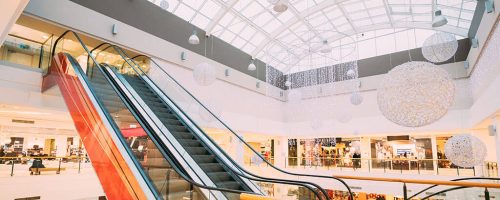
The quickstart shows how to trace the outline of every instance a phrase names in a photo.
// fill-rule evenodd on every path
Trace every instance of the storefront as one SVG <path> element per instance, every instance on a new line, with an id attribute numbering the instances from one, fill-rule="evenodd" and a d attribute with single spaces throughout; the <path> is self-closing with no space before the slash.
<path id="1" fill-rule="evenodd" d="M 383 168 L 405 170 L 411 170 L 416 169 L 429 170 L 433 170 L 433 156 L 431 138 L 429 137 L 423 137 L 417 138 L 406 136 L 387 136 L 389 137 L 372 138 L 370 140 L 372 164 L 372 168 Z"/>
<path id="2" fill-rule="evenodd" d="M 346 166 L 353 166 L 352 158 L 357 153 L 359 154 L 359 138 L 313 138 L 311 139 L 288 139 L 288 166 L 335 166 L 339 165 Z"/>

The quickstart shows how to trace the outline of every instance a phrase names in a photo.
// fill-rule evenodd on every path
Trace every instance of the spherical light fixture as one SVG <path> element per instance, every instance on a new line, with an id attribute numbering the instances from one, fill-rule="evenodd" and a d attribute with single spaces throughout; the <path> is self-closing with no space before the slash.
<path id="1" fill-rule="evenodd" d="M 197 84 L 201 85 L 202 86 L 206 86 L 210 85 L 214 83 L 216 79 L 216 70 L 214 66 L 210 64 L 206 63 L 201 63 L 194 67 L 193 76 Z"/>
<path id="2" fill-rule="evenodd" d="M 286 82 L 285 80 L 285 85 L 286 87 L 290 87 L 292 84 L 293 83 L 289 80 L 287 80 Z"/>
<path id="3" fill-rule="evenodd" d="M 193 45 L 198 45 L 200 42 L 200 40 L 198 36 L 197 35 L 197 31 L 194 30 L 191 36 L 189 37 L 188 42 Z"/>
<path id="4" fill-rule="evenodd" d="M 350 122 L 352 119 L 352 115 L 349 113 L 343 113 L 337 117 L 337 120 L 340 122 L 345 124 L 346 123 Z"/>
<path id="5" fill-rule="evenodd" d="M 254 61 L 253 58 L 248 66 L 248 70 L 251 71 L 255 71 L 257 68 L 255 64 L 254 65 Z"/>
<path id="6" fill-rule="evenodd" d="M 285 12 L 288 8 L 288 4 L 287 0 L 279 0 L 278 2 L 274 4 L 273 9 L 276 12 L 281 13 Z"/>
<path id="7" fill-rule="evenodd" d="M 164 10 L 168 10 L 169 6 L 169 5 L 168 1 L 164 0 L 162 0 L 160 3 L 160 7 Z"/>
<path id="8" fill-rule="evenodd" d="M 485 159 L 486 155 L 486 149 L 485 145 L 481 140 L 474 136 L 467 134 L 461 134 L 451 137 L 453 138 L 448 139 L 445 145 L 445 156 L 454 164 L 461 167 L 472 167 L 482 165 Z"/>
<path id="9" fill-rule="evenodd" d="M 442 15 L 442 11 L 439 9 L 438 8 L 435 12 L 433 21 L 432 22 L 432 27 L 438 27 L 446 25 L 448 22 L 447 18 Z"/>
<path id="10" fill-rule="evenodd" d="M 355 76 L 356 74 L 354 70 L 353 69 L 349 69 L 346 73 L 346 75 L 350 78 L 356 77 Z"/>
<path id="11" fill-rule="evenodd" d="M 447 61 L 454 56 L 458 48 L 458 42 L 456 39 L 455 35 L 449 33 L 439 32 L 432 35 L 425 40 L 422 47 L 422 53 L 425 58 L 429 61 L 434 63 L 443 62 Z"/>
<path id="12" fill-rule="evenodd" d="M 359 92 L 353 92 L 351 95 L 350 100 L 351 104 L 356 106 L 361 104 L 363 102 L 363 98 Z"/>
<path id="13" fill-rule="evenodd" d="M 392 69 L 383 79 L 378 89 L 377 100 L 379 109 L 387 119 L 399 125 L 407 127 L 421 127 L 432 123 L 440 119 L 447 113 L 449 108 L 454 103 L 455 86 L 450 76 L 446 71 L 431 63 L 425 62 L 407 62 Z"/>

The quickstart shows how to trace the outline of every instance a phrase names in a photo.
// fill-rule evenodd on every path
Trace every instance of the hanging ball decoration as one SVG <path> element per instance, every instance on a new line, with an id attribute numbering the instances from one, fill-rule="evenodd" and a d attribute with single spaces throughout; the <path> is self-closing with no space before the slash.
<path id="1" fill-rule="evenodd" d="M 356 74 L 354 70 L 353 69 L 349 69 L 346 73 L 347 77 L 351 78 L 355 77 Z"/>
<path id="2" fill-rule="evenodd" d="M 160 6 L 163 10 L 167 10 L 169 8 L 169 4 L 168 1 L 164 0 L 163 0 L 160 2 Z"/>
<path id="3" fill-rule="evenodd" d="M 449 74 L 444 70 L 431 63 L 425 62 L 408 62 L 395 67 L 389 72 L 382 81 L 378 89 L 377 100 L 379 109 L 387 119 L 399 125 L 407 127 L 421 127 L 432 123 L 443 117 L 454 102 L 455 86 Z"/>
<path id="4" fill-rule="evenodd" d="M 290 90 L 290 92 L 288 94 L 288 102 L 291 103 L 299 103 L 302 99 L 302 93 L 300 91 L 296 90 Z"/>
<path id="5" fill-rule="evenodd" d="M 202 86 L 206 86 L 210 85 L 214 83 L 216 79 L 216 70 L 214 66 L 210 64 L 206 63 L 201 63 L 194 67 L 193 76 L 194 78 L 197 83 L 198 84 Z"/>
<path id="6" fill-rule="evenodd" d="M 460 134 L 454 136 L 447 141 L 445 145 L 445 156 L 454 164 L 461 167 L 472 167 L 477 166 L 483 164 L 486 156 L 486 150 L 485 145 L 481 140 L 476 137 L 469 134 Z"/>
<path id="7" fill-rule="evenodd" d="M 315 130 L 316 130 L 320 129 L 323 125 L 323 121 L 320 119 L 316 117 L 314 118 L 310 121 L 310 125 L 312 129 L 313 128 Z"/>
<path id="8" fill-rule="evenodd" d="M 422 53 L 425 58 L 429 61 L 435 63 L 444 62 L 448 60 L 454 56 L 458 48 L 458 42 L 456 39 L 455 35 L 449 33 L 439 32 L 432 35 L 425 40 L 422 47 Z"/>
<path id="9" fill-rule="evenodd" d="M 359 92 L 354 92 L 351 94 L 350 101 L 352 105 L 356 105 L 356 106 L 361 104 L 363 102 L 363 98 Z"/>
<path id="10" fill-rule="evenodd" d="M 352 115 L 349 113 L 343 113 L 337 117 L 337 120 L 340 122 L 345 124 L 346 123 L 350 122 L 352 119 Z"/>

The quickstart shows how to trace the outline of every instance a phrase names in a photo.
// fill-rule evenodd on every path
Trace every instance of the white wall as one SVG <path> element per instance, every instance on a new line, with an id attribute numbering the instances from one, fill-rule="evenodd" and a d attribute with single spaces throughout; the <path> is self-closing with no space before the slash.
<path id="1" fill-rule="evenodd" d="M 5 1 L 0 1 L 0 44 L 3 44 L 4 41 L 11 28 L 14 24 L 15 22 L 21 14 L 23 10 L 26 6 L 28 4 L 29 0 L 19 0 L 11 1 L 13 0 L 8 1 L 4 0 Z"/>
<path id="2" fill-rule="evenodd" d="M 383 75 L 364 78 L 363 87 L 369 87 L 363 94 L 364 100 L 363 104 L 357 107 L 350 105 L 347 95 L 338 95 L 318 99 L 316 103 L 310 104 L 311 100 L 305 100 L 301 106 L 289 105 L 277 100 L 261 95 L 266 93 L 265 84 L 260 88 L 255 88 L 255 79 L 236 71 L 231 70 L 229 78 L 224 76 L 224 69 L 228 69 L 228 67 L 212 61 L 169 42 L 163 40 L 69 1 L 46 0 L 46 1 L 34 1 L 29 4 L 25 12 L 95 36 L 112 42 L 153 56 L 162 62 L 169 71 L 173 73 L 176 79 L 203 101 L 221 111 L 222 117 L 232 128 L 242 131 L 260 132 L 269 134 L 292 135 L 307 135 L 311 134 L 324 135 L 335 135 L 350 134 L 357 132 L 364 134 L 384 134 L 400 132 L 410 132 L 432 130 L 447 130 L 471 126 L 483 119 L 474 118 L 471 122 L 469 108 L 472 103 L 468 91 L 469 84 L 467 80 L 457 80 L 457 94 L 456 103 L 449 113 L 436 123 L 422 128 L 414 129 L 403 128 L 388 121 L 381 115 L 376 102 L 376 91 L 372 90 L 381 79 Z M 218 80 L 215 84 L 205 87 L 200 87 L 194 84 L 190 69 L 200 62 L 210 62 L 216 66 Z M 446 70 L 454 73 L 454 77 L 462 78 L 468 73 L 462 68 L 463 64 L 458 63 Z M 344 113 L 355 113 L 353 120 L 345 124 L 338 122 L 337 118 Z M 313 116 L 322 120 L 321 130 L 312 129 L 309 120 Z M 111 26 L 116 23 L 120 28 L 120 32 L 115 36 L 111 34 Z M 188 60 L 184 62 L 179 59 L 182 51 L 188 52 Z M 92 16 L 92 23 L 88 23 L 87 16 Z M 495 111 L 486 109 L 481 112 L 491 113 Z M 63 7 L 66 9 L 52 9 L 57 7 Z"/>

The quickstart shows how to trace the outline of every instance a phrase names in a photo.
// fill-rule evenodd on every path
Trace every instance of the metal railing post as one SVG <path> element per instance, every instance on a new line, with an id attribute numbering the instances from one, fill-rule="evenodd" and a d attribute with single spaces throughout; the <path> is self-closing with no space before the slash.
<path id="1" fill-rule="evenodd" d="M 485 188 L 484 197 L 485 195 L 485 200 L 490 200 L 490 196 L 489 192 L 487 188 Z"/>
<path id="2" fill-rule="evenodd" d="M 79 157 L 78 171 L 79 174 L 81 171 L 81 157 Z"/>
<path id="3" fill-rule="evenodd" d="M 15 159 L 12 159 L 11 163 L 12 162 L 11 172 L 11 176 L 15 175 L 14 174 L 14 167 L 15 161 L 14 163 Z"/>
<path id="4" fill-rule="evenodd" d="M 417 160 L 417 164 L 418 174 L 420 174 L 420 160 Z"/>
<path id="5" fill-rule="evenodd" d="M 405 182 L 403 185 L 403 195 L 404 199 L 403 197 L 404 200 L 408 200 L 407 196 L 408 198 L 407 193 L 407 187 Z"/>
<path id="6" fill-rule="evenodd" d="M 386 173 L 386 163 L 385 158 L 383 161 L 384 173 Z"/>
<path id="7" fill-rule="evenodd" d="M 62 158 L 60 158 L 59 161 L 58 172 L 57 170 L 56 174 L 60 174 L 61 165 L 62 161 Z"/>

